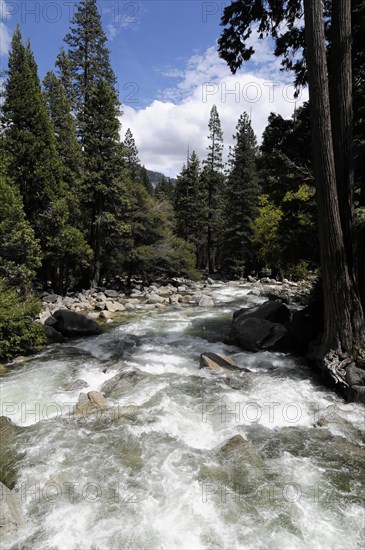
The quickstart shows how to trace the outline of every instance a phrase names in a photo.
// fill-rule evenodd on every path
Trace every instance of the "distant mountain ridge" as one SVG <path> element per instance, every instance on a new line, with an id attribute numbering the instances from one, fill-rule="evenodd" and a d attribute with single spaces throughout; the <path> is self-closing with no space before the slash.
<path id="1" fill-rule="evenodd" d="M 170 178 L 166 176 L 162 173 L 156 171 L 148 170 L 147 169 L 147 173 L 150 180 L 153 186 L 154 186 L 158 183 L 164 178 L 166 179 L 170 179 L 173 184 L 174 185 L 175 185 L 177 180 L 174 178 Z"/>

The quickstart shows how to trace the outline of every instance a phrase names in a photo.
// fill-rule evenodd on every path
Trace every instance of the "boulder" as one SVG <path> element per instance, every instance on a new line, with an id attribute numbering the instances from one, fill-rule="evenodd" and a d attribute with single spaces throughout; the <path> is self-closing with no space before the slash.
<path id="1" fill-rule="evenodd" d="M 247 351 L 257 352 L 261 349 L 267 349 L 272 347 L 287 334 L 287 329 L 282 324 L 274 323 L 265 319 L 261 319 L 253 317 L 240 317 L 235 320 L 233 324 L 233 334 L 237 339 L 241 347 Z"/>
<path id="2" fill-rule="evenodd" d="M 95 319 L 99 318 L 100 315 L 98 311 L 91 311 L 87 313 L 87 317 L 90 319 Z"/>
<path id="3" fill-rule="evenodd" d="M 117 302 L 113 301 L 107 301 L 106 304 L 106 309 L 110 312 L 118 312 L 125 311 L 125 307 L 121 304 Z"/>
<path id="4" fill-rule="evenodd" d="M 62 302 L 65 307 L 70 308 L 76 302 L 74 301 L 78 301 L 79 300 L 71 297 L 66 297 L 64 298 L 63 298 Z"/>
<path id="5" fill-rule="evenodd" d="M 185 304 L 191 303 L 195 303 L 194 297 L 190 295 L 185 295 L 180 298 L 179 302 Z"/>
<path id="6" fill-rule="evenodd" d="M 351 363 L 346 369 L 345 380 L 347 384 L 351 387 L 352 386 L 365 386 L 365 370 L 364 370 L 360 368 L 356 367 L 355 363 Z"/>
<path id="7" fill-rule="evenodd" d="M 56 330 L 53 326 L 51 326 L 44 324 L 43 327 L 44 332 L 47 338 L 48 343 L 63 343 L 65 340 L 61 333 Z"/>
<path id="8" fill-rule="evenodd" d="M 164 300 L 165 299 L 155 293 L 151 293 L 148 298 L 148 303 L 151 304 L 163 303 Z"/>
<path id="9" fill-rule="evenodd" d="M 60 295 L 54 294 L 51 294 L 44 296 L 42 299 L 43 302 L 52 304 L 62 300 L 62 298 Z"/>
<path id="10" fill-rule="evenodd" d="M 260 296 L 261 294 L 260 290 L 256 288 L 254 288 L 254 289 L 248 292 L 248 295 Z"/>
<path id="11" fill-rule="evenodd" d="M 74 391 L 86 388 L 87 386 L 88 388 L 88 383 L 82 379 L 77 379 L 65 385 L 65 391 Z"/>
<path id="12" fill-rule="evenodd" d="M 140 379 L 140 375 L 135 371 L 122 371 L 104 383 L 101 390 L 106 397 L 112 397 L 117 398 L 119 395 L 124 393 L 135 385 Z"/>
<path id="13" fill-rule="evenodd" d="M 200 368 L 209 368 L 213 372 L 217 374 L 221 373 L 228 370 L 230 371 L 235 370 L 245 370 L 247 369 L 242 369 L 236 364 L 234 360 L 230 357 L 208 352 L 200 355 Z"/>
<path id="14" fill-rule="evenodd" d="M 0 531 L 1 537 L 8 535 L 14 535 L 25 523 L 24 515 L 23 515 L 21 499 L 19 495 L 10 489 L 0 481 Z"/>
<path id="15" fill-rule="evenodd" d="M 247 443 L 247 439 L 246 441 L 240 434 L 237 434 L 229 439 L 223 444 L 219 447 L 219 451 L 224 455 L 228 455 L 237 451 L 238 450 L 239 451 L 246 447 Z"/>
<path id="16" fill-rule="evenodd" d="M 88 301 L 84 301 L 77 304 L 80 310 L 85 311 L 93 311 L 95 307 L 95 302 L 93 303 Z"/>
<path id="17" fill-rule="evenodd" d="M 91 414 L 102 412 L 108 410 L 108 404 L 104 396 L 100 392 L 96 391 L 91 391 L 87 393 L 80 393 L 78 401 L 74 409 L 74 415 Z"/>
<path id="18" fill-rule="evenodd" d="M 0 438 L 3 443 L 4 439 L 12 436 L 15 435 L 21 430 L 21 428 L 13 423 L 13 422 L 9 417 L 5 416 L 0 416 Z"/>
<path id="19" fill-rule="evenodd" d="M 82 314 L 67 310 L 58 310 L 52 315 L 58 322 L 52 326 L 64 336 L 85 336 L 101 334 L 102 330 L 100 326 L 93 320 L 88 318 Z"/>
<path id="20" fill-rule="evenodd" d="M 198 305 L 201 307 L 210 307 L 214 306 L 214 301 L 210 297 L 206 295 L 202 295 L 199 300 Z"/>
<path id="21" fill-rule="evenodd" d="M 291 318 L 291 314 L 289 309 L 283 304 L 279 302 L 273 301 L 268 301 L 261 305 L 250 308 L 244 308 L 234 312 L 233 319 L 233 324 L 240 320 L 250 318 L 264 319 L 273 323 L 285 324 L 289 322 Z"/>
<path id="22" fill-rule="evenodd" d="M 175 304 L 179 302 L 179 300 L 183 297 L 179 294 L 174 294 L 169 297 L 169 300 L 170 304 Z"/>
<path id="23" fill-rule="evenodd" d="M 101 311 L 99 315 L 99 318 L 109 320 L 114 318 L 114 313 L 110 311 L 104 310 L 105 311 Z"/>
<path id="24" fill-rule="evenodd" d="M 105 290 L 104 294 L 105 294 L 106 297 L 110 298 L 114 298 L 118 297 L 118 292 L 115 290 Z"/>
<path id="25" fill-rule="evenodd" d="M 57 324 L 57 320 L 51 315 L 52 316 L 48 316 L 44 322 L 44 325 L 49 326 L 55 326 L 53 325 Z"/>

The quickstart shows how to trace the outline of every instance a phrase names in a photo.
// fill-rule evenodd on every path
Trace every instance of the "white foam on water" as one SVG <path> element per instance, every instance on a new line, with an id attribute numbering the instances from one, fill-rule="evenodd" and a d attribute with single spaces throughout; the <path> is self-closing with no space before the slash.
<path id="1" fill-rule="evenodd" d="M 127 379 L 125 393 L 108 401 L 123 406 L 133 403 L 140 407 L 131 419 L 108 420 L 98 416 L 60 418 L 52 411 L 35 426 L 31 416 L 21 418 L 21 411 L 8 414 L 16 423 L 31 426 L 22 436 L 26 452 L 19 462 L 18 491 L 24 485 L 29 488 L 24 503 L 30 521 L 25 530 L 8 546 L 52 550 L 180 549 L 184 550 L 217 548 L 291 550 L 360 548 L 364 538 L 364 513 L 360 499 L 361 480 L 358 466 L 347 490 L 348 456 L 361 457 L 360 439 L 364 429 L 363 407 L 347 403 L 312 381 L 308 370 L 293 359 L 282 354 L 264 352 L 249 354 L 219 342 L 211 344 L 202 338 L 187 334 L 197 321 L 216 317 L 215 309 L 192 310 L 152 312 L 99 337 L 74 342 L 74 346 L 91 354 L 90 359 L 65 353 L 55 360 L 49 355 L 35 357 L 29 364 L 2 377 L 2 400 L 6 403 L 25 403 L 29 410 L 38 402 L 43 406 L 54 401 L 64 406 L 69 402 L 76 403 L 80 391 L 66 392 L 63 386 L 79 377 L 89 385 L 81 391 L 101 390 L 103 383 L 123 369 L 139 371 L 136 379 Z M 231 372 L 216 376 L 207 369 L 199 369 L 199 355 L 206 351 L 232 355 L 238 364 L 255 371 L 247 374 Z M 232 457 L 222 460 L 217 449 L 229 438 L 238 433 L 250 440 L 249 453 L 243 462 L 236 465 Z M 250 287 L 229 286 L 212 290 L 213 297 L 221 303 L 237 302 L 242 296 L 246 303 L 257 303 L 257 297 L 247 297 Z M 52 482 L 63 489 L 60 499 L 48 499 L 44 487 Z M 316 430 L 313 426 L 321 417 L 330 419 L 334 412 L 336 421 Z M 65 486 L 77 482 L 77 498 L 71 502 Z M 246 491 L 248 483 L 255 482 L 253 492 L 240 494 L 235 485 L 237 480 Z M 92 485 L 102 492 L 96 500 L 84 489 Z M 38 498 L 32 491 L 37 483 L 42 490 Z M 124 353 L 124 341 L 132 342 Z"/>

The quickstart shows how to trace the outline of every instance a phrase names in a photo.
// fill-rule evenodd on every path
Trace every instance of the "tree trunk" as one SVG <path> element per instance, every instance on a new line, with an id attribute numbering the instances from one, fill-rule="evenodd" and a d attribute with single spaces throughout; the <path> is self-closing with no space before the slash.
<path id="1" fill-rule="evenodd" d="M 332 2 L 331 37 L 331 72 L 330 85 L 331 117 L 337 188 L 342 229 L 350 276 L 357 276 L 354 268 L 353 231 L 353 194 L 354 182 L 353 149 L 352 67 L 351 4 L 351 0 L 337 0 Z"/>
<path id="2" fill-rule="evenodd" d="M 364 318 L 355 282 L 349 270 L 340 213 L 336 176 L 330 108 L 324 25 L 323 5 L 322 0 L 304 0 L 306 46 L 307 50 L 308 78 L 311 109 L 312 136 L 315 178 L 316 182 L 321 265 L 322 269 L 324 302 L 324 332 L 322 340 L 322 356 L 331 350 L 341 353 L 352 350 L 354 346 L 363 344 L 364 334 Z M 340 120 L 339 125 L 345 124 Z"/>

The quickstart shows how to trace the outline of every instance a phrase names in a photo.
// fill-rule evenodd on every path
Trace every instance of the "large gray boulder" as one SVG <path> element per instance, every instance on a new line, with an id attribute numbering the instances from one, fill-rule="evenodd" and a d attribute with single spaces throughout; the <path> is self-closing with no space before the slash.
<path id="1" fill-rule="evenodd" d="M 264 319 L 273 323 L 285 324 L 289 322 L 291 318 L 291 312 L 283 303 L 275 301 L 268 301 L 261 305 L 250 308 L 244 308 L 234 312 L 233 319 L 233 323 L 239 319 L 255 318 L 260 319 Z"/>
<path id="2" fill-rule="evenodd" d="M 14 535 L 25 522 L 20 496 L 6 487 L 1 481 L 0 483 L 0 536 L 1 540 L 5 535 Z"/>
<path id="3" fill-rule="evenodd" d="M 281 324 L 277 323 L 273 323 L 267 320 L 253 317 L 238 317 L 233 324 L 233 335 L 238 341 L 243 350 L 255 352 L 261 349 L 268 349 L 272 347 L 287 334 L 287 329 Z"/>
<path id="4" fill-rule="evenodd" d="M 57 323 L 52 326 L 64 336 L 88 336 L 101 334 L 102 330 L 100 326 L 93 320 L 79 313 L 67 310 L 58 310 L 52 314 Z"/>

